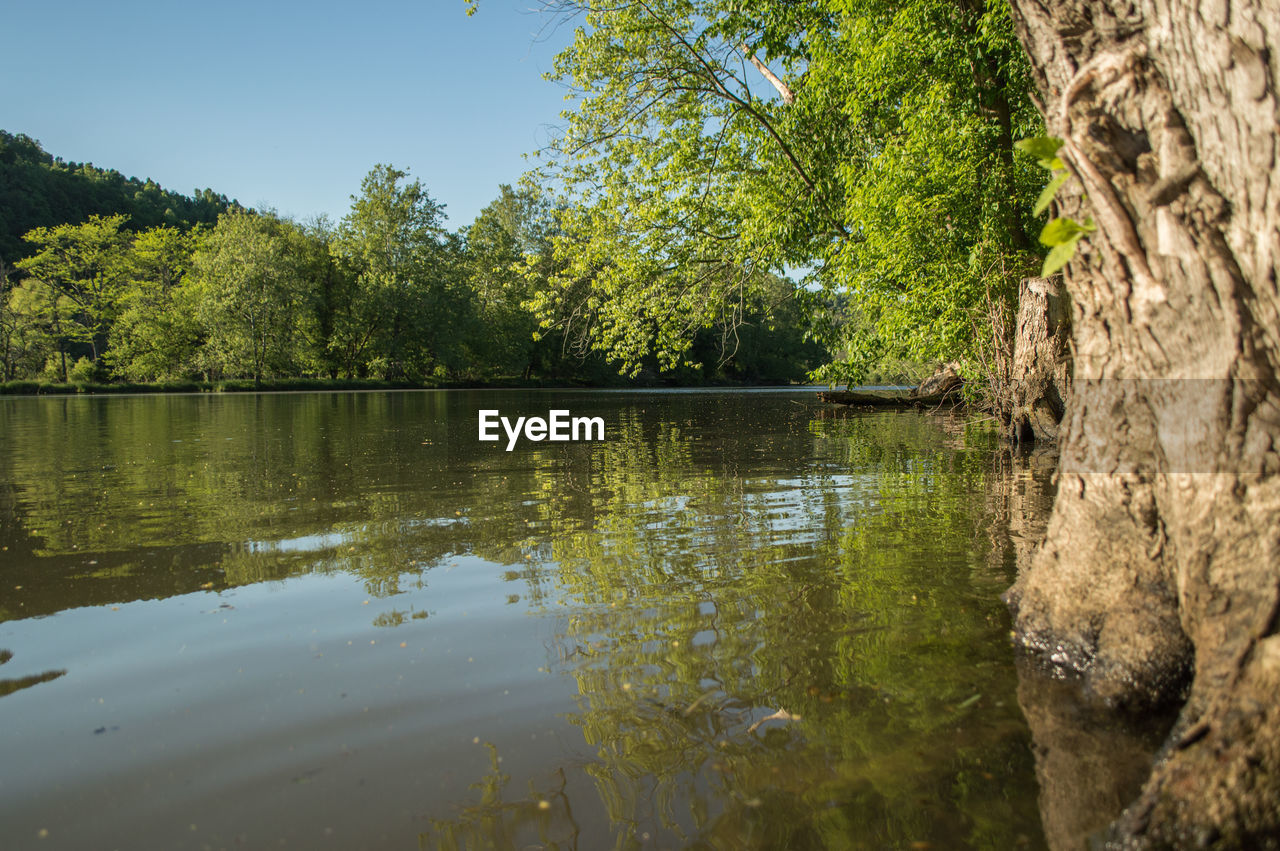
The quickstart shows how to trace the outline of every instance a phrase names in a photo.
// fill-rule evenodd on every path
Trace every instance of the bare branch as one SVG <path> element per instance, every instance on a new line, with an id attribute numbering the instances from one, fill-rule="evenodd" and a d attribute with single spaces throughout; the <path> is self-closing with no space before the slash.
<path id="1" fill-rule="evenodd" d="M 779 78 L 744 44 L 739 47 L 744 55 L 773 86 L 781 96 L 783 103 L 789 105 L 794 103 L 795 97 L 791 89 Z"/>

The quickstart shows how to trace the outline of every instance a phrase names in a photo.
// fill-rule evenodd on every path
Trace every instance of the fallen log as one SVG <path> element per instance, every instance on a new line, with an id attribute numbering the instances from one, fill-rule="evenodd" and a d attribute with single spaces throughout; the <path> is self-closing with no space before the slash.
<path id="1" fill-rule="evenodd" d="M 885 409 L 935 408 L 940 406 L 955 407 L 964 403 L 960 393 L 963 382 L 956 369 L 957 365 L 952 363 L 945 365 L 918 387 L 905 390 L 893 390 L 821 391 L 818 395 L 820 401 L 849 406 Z"/>
<path id="2" fill-rule="evenodd" d="M 959 406 L 963 401 L 958 393 L 950 392 L 916 396 L 909 392 L 881 391 L 819 391 L 819 401 L 835 404 L 861 407 L 895 409 L 929 408 L 941 406 Z"/>

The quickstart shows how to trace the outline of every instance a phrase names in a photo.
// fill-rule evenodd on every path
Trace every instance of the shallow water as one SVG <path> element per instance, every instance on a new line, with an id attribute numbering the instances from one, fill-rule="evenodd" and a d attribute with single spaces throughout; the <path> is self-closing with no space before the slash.
<path id="1" fill-rule="evenodd" d="M 0 399 L 0 647 L 13 656 L 0 667 L 0 816 L 6 847 L 61 848 L 878 848 L 1043 847 L 1030 734 L 1018 706 L 1007 613 L 998 599 L 1013 569 L 990 533 L 994 440 L 989 431 L 912 412 L 833 416 L 806 392 L 436 391 L 432 392 Z M 603 443 L 478 442 L 477 410 L 543 416 L 552 407 L 606 420 Z"/>

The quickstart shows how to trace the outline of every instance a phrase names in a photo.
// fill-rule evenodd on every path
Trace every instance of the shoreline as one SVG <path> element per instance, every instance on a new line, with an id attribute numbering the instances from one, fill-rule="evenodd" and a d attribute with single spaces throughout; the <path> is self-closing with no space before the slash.
<path id="1" fill-rule="evenodd" d="M 576 382 L 571 380 L 503 378 L 470 381 L 448 380 L 430 382 L 363 379 L 338 379 L 297 378 L 293 379 L 272 379 L 256 382 L 250 379 L 230 379 L 215 381 L 160 382 L 152 383 L 69 383 L 20 380 L 0 383 L 0 396 L 48 396 L 158 394 L 281 393 L 289 392 L 500 389 L 554 389 L 573 390 L 596 389 L 666 389 L 791 387 L 798 390 L 823 390 L 825 385 L 785 384 L 766 382 L 729 382 L 686 383 L 653 381 L 637 382 L 601 383 Z"/>

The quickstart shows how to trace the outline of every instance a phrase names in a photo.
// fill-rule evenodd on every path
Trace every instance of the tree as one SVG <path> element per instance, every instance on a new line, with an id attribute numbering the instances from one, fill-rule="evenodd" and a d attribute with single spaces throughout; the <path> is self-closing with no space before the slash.
<path id="1" fill-rule="evenodd" d="M 488 342 L 486 359 L 503 373 L 527 373 L 532 364 L 534 337 L 538 324 L 536 318 L 523 306 L 529 297 L 529 283 L 521 273 L 526 257 L 550 248 L 540 244 L 540 234 L 535 231 L 541 218 L 545 219 L 545 207 L 531 190 L 523 189 L 519 192 L 505 184 L 500 187 L 500 196 L 485 207 L 464 233 L 470 287 L 475 294 L 477 308 Z"/>
<path id="2" fill-rule="evenodd" d="M 134 381 L 170 380 L 186 377 L 195 372 L 195 359 L 200 341 L 200 327 L 196 318 L 193 289 L 186 280 L 197 239 L 191 235 L 169 227 L 158 227 L 140 233 L 129 247 L 126 260 L 128 283 L 120 299 L 121 312 L 112 329 L 107 359 L 116 374 Z"/>
<path id="3" fill-rule="evenodd" d="M 447 356 L 457 340 L 450 326 L 459 320 L 451 245 L 443 228 L 443 205 L 433 201 L 418 180 L 401 184 L 408 174 L 386 165 L 378 165 L 363 179 L 360 197 L 352 197 L 352 209 L 339 225 L 331 249 L 351 274 L 352 288 L 334 321 L 333 347 L 347 374 L 377 372 L 387 379 L 431 373 Z"/>
<path id="4" fill-rule="evenodd" d="M 197 190 L 190 197 L 166 190 L 153 181 L 125 177 L 117 171 L 63 160 L 46 152 L 37 141 L 23 134 L 13 134 L 0 129 L 0 256 L 15 257 L 23 253 L 22 235 L 35 228 L 85 221 L 91 216 L 126 215 L 125 228 L 141 230 L 162 225 L 176 226 L 185 231 L 199 224 L 212 225 L 220 214 L 237 203 L 209 189 Z"/>
<path id="5" fill-rule="evenodd" d="M 67 382 L 68 376 L 67 354 L 63 330 L 66 316 L 70 309 L 67 299 L 61 293 L 37 282 L 11 285 L 7 297 L 5 324 L 6 359 L 13 378 L 37 378 Z"/>
<path id="6" fill-rule="evenodd" d="M 547 351 L 551 342 L 539 333 L 539 320 L 529 304 L 535 292 L 546 288 L 552 259 L 551 241 L 555 226 L 553 209 L 547 198 L 529 184 L 517 188 L 503 184 L 497 199 L 490 203 L 464 232 L 467 274 L 482 332 L 481 356 L 485 363 L 505 374 L 522 374 L 527 377 L 555 353 Z"/>
<path id="7" fill-rule="evenodd" d="M 0 380 L 9 381 L 15 377 L 15 363 L 19 354 L 16 347 L 17 319 L 11 303 L 13 288 L 9 278 L 10 269 L 0 256 Z"/>
<path id="8" fill-rule="evenodd" d="M 24 301 L 28 301 L 29 291 L 19 288 L 11 276 L 13 270 L 0 257 L 0 380 L 8 381 L 30 373 L 38 372 L 48 353 L 41 350 L 37 342 L 42 336 L 24 307 Z"/>
<path id="9" fill-rule="evenodd" d="M 1006 4 L 967 0 L 916 0 L 890 3 L 861 1 L 825 4 L 835 16 L 836 36 L 823 43 L 810 65 L 805 86 L 826 92 L 842 106 L 832 119 L 848 123 L 853 141 L 836 169 L 845 189 L 843 211 L 852 237 L 831 244 L 823 256 L 829 287 L 847 296 L 855 320 L 840 338 L 847 350 L 846 360 L 827 371 L 827 379 L 860 379 L 886 362 L 963 360 L 972 369 L 976 348 L 974 315 L 988 299 L 1016 305 L 1019 280 L 1038 266 L 1040 251 L 1029 236 L 1031 206 L 1041 174 L 1025 158 L 1014 159 L 1013 140 L 1038 133 L 1041 122 L 1029 97 L 1028 67 L 1014 36 Z"/>
<path id="10" fill-rule="evenodd" d="M 315 321 L 311 340 L 312 358 L 321 370 L 332 378 L 337 378 L 345 366 L 347 378 L 356 373 L 351 364 L 345 360 L 341 342 L 337 338 L 339 320 L 345 310 L 349 310 L 354 284 L 349 272 L 335 255 L 333 248 L 335 231 L 331 221 L 324 215 L 301 226 L 295 235 L 296 246 L 303 276 L 313 283 Z"/>
<path id="11" fill-rule="evenodd" d="M 273 216 L 233 210 L 223 214 L 192 258 L 192 274 L 196 291 L 196 315 L 206 336 L 204 351 L 209 372 L 252 377 L 256 381 L 272 375 L 300 375 L 306 368 L 306 345 L 308 325 L 313 322 L 311 282 L 299 271 L 296 225 Z"/>
<path id="12" fill-rule="evenodd" d="M 1280 547 L 1280 473 L 1275 438 L 1280 414 L 1277 195 L 1280 191 L 1276 121 L 1280 73 L 1280 7 L 1260 0 L 1218 6 L 1161 0 L 1121 8 L 1095 0 L 1060 5 L 1013 0 L 1019 36 L 1031 57 L 1048 131 L 1063 142 L 1058 154 L 1073 178 L 1059 194 L 1058 215 L 1097 223 L 1067 267 L 1066 284 L 1074 307 L 1075 389 L 1063 442 L 1058 492 L 1046 540 L 1010 594 L 1019 642 L 1083 672 L 1091 692 L 1113 703 L 1140 706 L 1175 696 L 1188 674 L 1194 672 L 1180 718 L 1141 794 L 1114 826 L 1113 838 L 1141 847 L 1273 848 L 1280 831 L 1280 620 Z"/>
<path id="13" fill-rule="evenodd" d="M 129 237 L 120 231 L 127 218 L 122 214 L 106 217 L 93 216 L 82 224 L 33 229 L 23 237 L 36 248 L 36 253 L 16 264 L 30 276 L 27 286 L 43 286 L 49 291 L 50 327 L 58 338 L 63 381 L 67 380 L 66 357 L 69 345 L 87 353 L 91 361 L 96 365 L 107 344 L 108 337 L 117 315 L 125 281 L 124 249 Z"/>
<path id="14" fill-rule="evenodd" d="M 801 265 L 815 268 L 808 281 L 851 293 L 863 320 L 878 333 L 846 340 L 853 359 L 828 377 L 857 377 L 883 356 L 962 357 L 972 344 L 972 313 L 990 291 L 1014 299 L 1019 276 L 1039 263 L 1026 231 L 1036 176 L 1033 164 L 1012 158 L 1012 139 L 1040 127 L 1027 96 L 1026 69 L 1004 6 L 951 0 L 739 3 L 732 0 L 638 0 L 611 4 L 552 3 L 564 13 L 586 13 L 573 45 L 558 57 L 555 78 L 570 85 L 578 101 L 562 135 L 548 147 L 543 175 L 569 190 L 555 246 L 564 268 L 536 303 L 546 322 L 575 323 L 581 337 L 634 372 L 644 354 L 655 352 L 666 369 L 688 360 L 690 342 L 701 328 L 734 326 L 770 276 Z"/>
<path id="15" fill-rule="evenodd" d="M 542 178 L 561 183 L 570 191 L 561 212 L 555 253 L 563 268 L 535 302 L 543 318 L 591 349 L 605 352 L 632 374 L 646 355 L 654 352 L 665 369 L 688 362 L 689 346 L 699 329 L 734 324 L 749 290 L 788 259 L 803 260 L 814 255 L 794 243 L 820 243 L 841 227 L 836 183 L 815 169 L 832 166 L 798 147 L 809 139 L 838 146 L 822 122 L 797 135 L 786 122 L 793 113 L 752 91 L 738 44 L 762 35 L 725 3 L 631 2 L 587 9 L 587 4 L 557 3 L 562 12 L 586 12 L 574 44 L 557 58 L 555 78 L 570 85 L 579 102 L 562 135 L 549 148 Z M 767 15 L 785 15 L 785 4 L 768 3 Z"/>

